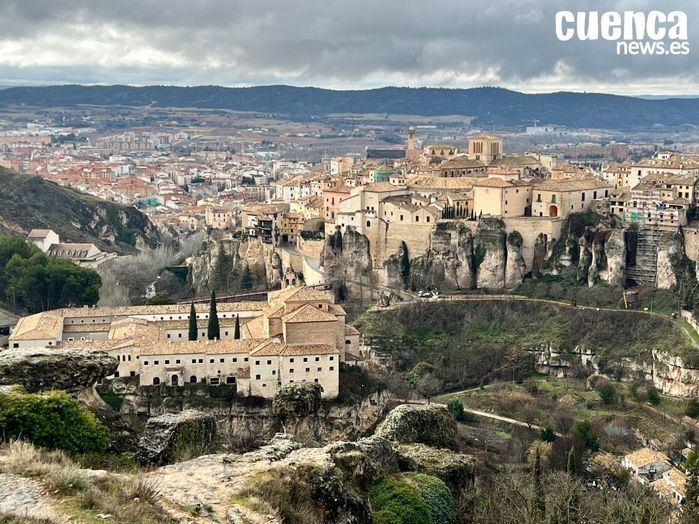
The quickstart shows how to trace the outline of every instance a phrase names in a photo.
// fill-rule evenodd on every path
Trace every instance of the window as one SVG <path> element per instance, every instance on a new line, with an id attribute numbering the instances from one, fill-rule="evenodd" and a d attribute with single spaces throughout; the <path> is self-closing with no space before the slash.
<path id="1" fill-rule="evenodd" d="M 428 216 L 426 216 L 426 222 L 429 223 L 430 221 L 430 217 Z"/>
<path id="2" fill-rule="evenodd" d="M 224 358 L 220 358 L 220 363 L 224 363 Z"/>
<path id="3" fill-rule="evenodd" d="M 317 370 L 318 372 L 322 372 L 322 367 L 318 367 Z"/>
<path id="4" fill-rule="evenodd" d="M 290 363 L 293 363 L 294 362 L 294 358 L 293 357 L 289 359 Z"/>
<path id="5" fill-rule="evenodd" d="M 366 227 L 370 227 L 371 226 L 370 221 L 367 221 L 366 223 Z"/>
<path id="6" fill-rule="evenodd" d="M 310 372 L 310 368 L 306 367 L 308 368 L 305 368 L 306 373 L 307 372 Z"/>
<path id="7" fill-rule="evenodd" d="M 334 356 L 330 356 L 329 359 L 331 361 L 335 360 L 334 359 Z"/>
<path id="8" fill-rule="evenodd" d="M 166 336 L 168 339 L 171 338 L 171 334 L 168 333 Z"/>
<path id="9" fill-rule="evenodd" d="M 135 376 L 135 371 L 130 371 L 130 375 L 131 377 Z"/>
<path id="10" fill-rule="evenodd" d="M 212 357 L 210 360 L 209 358 L 209 363 L 214 363 L 214 359 Z"/>
<path id="11" fill-rule="evenodd" d="M 260 361 L 258 360 L 256 360 L 255 363 L 255 365 L 260 365 Z"/>
<path id="12" fill-rule="evenodd" d="M 167 365 L 171 362 L 169 360 L 165 360 L 165 364 Z"/>
<path id="13" fill-rule="evenodd" d="M 148 366 L 149 362 L 148 361 L 144 361 L 143 364 L 144 366 Z"/>
<path id="14" fill-rule="evenodd" d="M 199 363 L 203 363 L 203 359 L 199 359 L 198 361 Z"/>
<path id="15" fill-rule="evenodd" d="M 258 380 L 260 380 L 261 377 L 258 373 L 256 376 L 255 374 L 255 379 Z"/>
<path id="16" fill-rule="evenodd" d="M 196 383 L 197 381 L 197 379 L 195 375 L 191 375 L 193 376 L 190 376 L 190 383 Z"/>
<path id="17" fill-rule="evenodd" d="M 235 384 L 236 380 L 237 379 L 233 376 L 228 376 L 226 379 L 226 383 L 229 384 Z"/>
<path id="18" fill-rule="evenodd" d="M 232 360 L 232 362 L 237 363 L 237 357 L 233 357 Z"/>
<path id="19" fill-rule="evenodd" d="M 217 377 L 211 377 L 209 381 L 211 385 L 219 385 L 220 383 L 220 379 Z"/>
<path id="20" fill-rule="evenodd" d="M 294 369 L 292 368 L 290 368 L 289 371 L 289 373 L 294 373 Z"/>
<path id="21" fill-rule="evenodd" d="M 196 359 L 192 359 L 192 364 L 196 364 L 197 360 Z"/>
<path id="22" fill-rule="evenodd" d="M 272 363 L 272 361 L 271 360 L 267 360 L 267 365 L 271 365 Z"/>
<path id="23" fill-rule="evenodd" d="M 315 383 L 318 383 L 319 381 L 318 377 L 317 379 L 316 377 L 314 380 Z"/>
<path id="24" fill-rule="evenodd" d="M 249 358 L 248 357 L 244 357 L 244 362 L 248 362 L 249 360 Z"/>
<path id="25" fill-rule="evenodd" d="M 303 359 L 303 362 L 307 362 L 308 360 L 307 356 L 306 358 L 305 356 Z"/>
<path id="26" fill-rule="evenodd" d="M 276 370 L 272 370 L 272 375 L 276 375 Z"/>
<path id="27" fill-rule="evenodd" d="M 332 366 L 330 366 L 329 369 L 329 371 L 334 371 L 334 367 Z"/>
<path id="28" fill-rule="evenodd" d="M 153 380 L 153 385 L 159 385 L 160 383 L 160 381 L 159 377 L 154 377 Z"/>

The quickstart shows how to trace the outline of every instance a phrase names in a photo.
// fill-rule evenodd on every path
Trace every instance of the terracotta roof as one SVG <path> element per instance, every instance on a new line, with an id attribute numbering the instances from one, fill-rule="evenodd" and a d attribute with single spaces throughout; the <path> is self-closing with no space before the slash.
<path id="1" fill-rule="evenodd" d="M 508 188 L 529 186 L 533 185 L 531 183 L 516 181 L 505 180 L 497 177 L 487 178 L 478 179 L 473 182 L 473 186 L 481 187 L 504 188 Z"/>
<path id="2" fill-rule="evenodd" d="M 339 354 L 339 350 L 335 347 L 327 344 L 293 344 L 295 345 L 284 344 L 280 349 L 278 353 L 281 356 L 312 355 Z"/>
<path id="3" fill-rule="evenodd" d="M 213 341 L 205 340 L 174 342 L 164 342 L 153 344 L 144 345 L 140 347 L 139 353 L 143 356 L 180 354 L 205 354 L 209 355 L 214 354 L 247 354 L 262 342 L 258 339 L 244 339 L 240 340 L 225 340 Z"/>
<path id="4" fill-rule="evenodd" d="M 386 192 L 403 190 L 406 188 L 402 186 L 398 186 L 385 182 L 376 182 L 361 186 L 364 191 L 373 192 Z"/>
<path id="5" fill-rule="evenodd" d="M 653 462 L 669 462 L 669 458 L 663 453 L 649 449 L 651 448 L 644 447 L 626 455 L 624 458 L 637 467 L 642 467 Z"/>
<path id="6" fill-rule="evenodd" d="M 241 328 L 244 337 L 252 339 L 263 339 L 265 336 L 264 324 L 265 320 L 264 317 L 260 316 L 255 318 L 244 324 Z"/>
<path id="7" fill-rule="evenodd" d="M 534 186 L 535 190 L 562 192 L 611 188 L 611 186 L 605 181 L 595 178 L 586 178 L 588 179 L 566 180 L 555 180 L 549 179 L 539 183 Z"/>
<path id="8" fill-rule="evenodd" d="M 282 317 L 282 320 L 287 323 L 312 322 L 333 322 L 337 321 L 336 316 L 321 309 L 311 304 L 305 304 L 305 305 Z"/>
<path id="9" fill-rule="evenodd" d="M 63 327 L 63 317 L 53 312 L 42 312 L 19 319 L 15 328 L 9 338 L 10 341 L 29 340 L 37 340 L 60 339 Z"/>

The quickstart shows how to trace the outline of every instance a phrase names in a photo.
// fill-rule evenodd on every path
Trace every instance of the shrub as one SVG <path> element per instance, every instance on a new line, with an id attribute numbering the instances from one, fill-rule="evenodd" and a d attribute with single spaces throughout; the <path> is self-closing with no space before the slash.
<path id="1" fill-rule="evenodd" d="M 458 421 L 462 419 L 464 411 L 464 407 L 463 403 L 460 398 L 455 398 L 449 399 L 447 406 L 448 411 L 449 411 L 454 419 Z"/>
<path id="2" fill-rule="evenodd" d="M 685 411 L 686 415 L 692 418 L 699 418 L 699 398 L 693 398 L 688 401 Z"/>
<path id="3" fill-rule="evenodd" d="M 418 490 L 418 494 L 425 504 L 434 523 L 437 524 L 456 524 L 458 518 L 454 499 L 452 494 L 448 487 L 441 479 L 426 474 L 410 472 L 403 475 L 404 478 Z"/>
<path id="4" fill-rule="evenodd" d="M 394 478 L 385 478 L 378 481 L 369 492 L 369 499 L 375 524 L 392 524 L 396 523 L 407 524 L 434 524 L 433 520 L 429 510 L 415 486 L 405 481 Z"/>
<path id="5" fill-rule="evenodd" d="M 588 420 L 582 420 L 584 421 L 577 422 L 573 430 L 573 437 L 592 451 L 596 451 L 599 447 L 598 438 L 594 429 Z"/>
<path id="6" fill-rule="evenodd" d="M 550 427 L 546 427 L 541 431 L 540 435 L 540 439 L 541 441 L 550 443 L 554 441 L 555 439 L 555 435 L 553 429 Z"/>
<path id="7" fill-rule="evenodd" d="M 82 408 L 77 401 L 65 392 L 59 391 L 53 391 L 42 393 L 0 393 L 0 433 L 7 439 L 21 438 L 41 447 L 64 450 L 69 453 L 100 452 L 106 448 L 107 444 L 108 429 L 91 413 Z"/>
<path id="8" fill-rule="evenodd" d="M 600 389 L 598 393 L 603 403 L 607 405 L 612 404 L 615 398 L 616 393 L 615 389 L 611 384 L 607 383 Z"/>
<path id="9" fill-rule="evenodd" d="M 657 405 L 661 402 L 661 398 L 659 393 L 657 389 L 654 387 L 650 387 L 647 391 L 647 396 L 648 402 L 652 404 L 653 405 Z"/>

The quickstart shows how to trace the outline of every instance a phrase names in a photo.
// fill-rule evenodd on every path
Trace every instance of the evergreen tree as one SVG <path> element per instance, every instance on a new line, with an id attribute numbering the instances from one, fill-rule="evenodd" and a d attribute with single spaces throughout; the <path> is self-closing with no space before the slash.
<path id="1" fill-rule="evenodd" d="M 252 273 L 248 264 L 246 264 L 242 274 L 241 281 L 241 288 L 246 291 L 252 290 L 254 283 Z"/>
<path id="2" fill-rule="evenodd" d="M 568 454 L 567 458 L 566 471 L 569 475 L 574 476 L 576 473 L 574 447 L 571 447 Z"/>
<path id="3" fill-rule="evenodd" d="M 407 289 L 409 284 L 410 278 L 410 262 L 408 248 L 405 242 L 403 240 L 401 243 L 402 258 L 401 256 L 401 276 L 404 287 L 404 289 Z"/>
<path id="4" fill-rule="evenodd" d="M 198 330 L 196 312 L 195 307 L 193 301 L 191 304 L 189 318 L 189 327 L 188 340 L 192 341 L 196 341 L 198 337 Z"/>
<path id="5" fill-rule="evenodd" d="M 228 268 L 227 257 L 222 243 L 218 251 L 216 260 L 214 267 L 213 285 L 214 289 L 225 289 L 227 286 L 227 270 Z"/>
<path id="6" fill-rule="evenodd" d="M 534 509 L 537 517 L 537 521 L 543 522 L 545 521 L 546 509 L 545 495 L 542 477 L 541 457 L 538 447 L 535 453 L 535 459 L 532 474 L 533 474 L 534 494 Z"/>
<path id="7" fill-rule="evenodd" d="M 236 319 L 234 331 L 234 339 L 241 339 L 241 329 L 239 315 L 236 315 Z"/>
<path id="8" fill-rule="evenodd" d="M 209 314 L 207 334 L 207 338 L 210 340 L 220 340 L 220 330 L 219 321 L 217 313 L 216 298 L 215 291 L 211 290 L 211 294 L 210 309 Z"/>

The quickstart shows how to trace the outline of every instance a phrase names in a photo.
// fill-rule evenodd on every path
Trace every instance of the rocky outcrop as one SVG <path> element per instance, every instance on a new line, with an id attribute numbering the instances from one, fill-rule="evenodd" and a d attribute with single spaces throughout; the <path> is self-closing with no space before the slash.
<path id="1" fill-rule="evenodd" d="M 680 357 L 669 355 L 665 353 L 654 351 L 652 365 L 652 378 L 654 386 L 663 393 L 669 395 L 688 398 L 699 397 L 699 369 L 688 366 Z"/>
<path id="2" fill-rule="evenodd" d="M 137 460 L 144 464 L 157 464 L 161 465 L 190 459 L 204 454 L 212 443 L 215 432 L 215 421 L 212 415 L 194 411 L 184 411 L 176 414 L 167 414 L 149 419 L 139 443 L 139 448 L 136 454 Z"/>
<path id="3" fill-rule="evenodd" d="M 246 267 L 250 269 L 256 289 L 271 289 L 281 284 L 283 273 L 282 261 L 280 256 L 271 245 L 265 244 L 259 239 L 251 239 L 247 237 L 239 239 L 215 241 L 209 242 L 204 252 L 195 257 L 191 264 L 191 270 L 192 286 L 199 292 L 204 292 L 212 289 L 235 288 L 238 279 Z M 224 267 L 220 268 L 221 263 Z"/>
<path id="4" fill-rule="evenodd" d="M 350 226 L 346 227 L 345 232 L 341 233 L 338 225 L 334 234 L 328 235 L 321 255 L 320 264 L 323 269 L 326 281 L 338 296 L 357 284 L 368 285 L 372 272 L 373 265 L 370 253 L 369 240 L 365 235 L 357 232 Z"/>
<path id="5" fill-rule="evenodd" d="M 443 406 L 431 405 L 413 405 L 403 404 L 392 410 L 377 430 L 375 435 L 396 443 L 403 444 L 421 443 L 432 447 L 441 448 L 455 449 L 457 445 L 457 425 L 447 410 Z"/>
<path id="6" fill-rule="evenodd" d="M 319 383 L 311 382 L 302 382 L 300 383 L 288 384 L 280 389 L 275 396 L 272 403 L 272 413 L 284 420 L 304 418 L 316 413 L 319 409 L 321 405 L 321 398 L 322 388 Z"/>
<path id="7" fill-rule="evenodd" d="M 658 248 L 657 257 L 656 287 L 660 289 L 670 289 L 677 285 L 677 277 L 672 261 L 675 256 L 683 254 L 682 247 L 675 240 L 665 238 L 660 243 Z"/>
<path id="8" fill-rule="evenodd" d="M 474 251 L 476 274 L 476 284 L 477 288 L 496 289 L 501 289 L 505 287 L 505 271 L 507 258 L 506 235 L 503 222 L 497 219 L 483 219 L 479 221 L 474 238 Z"/>
<path id="9" fill-rule="evenodd" d="M 459 492 L 473 481 L 475 465 L 471 457 L 445 449 L 440 449 L 420 444 L 403 444 L 397 446 L 397 456 L 399 468 L 404 471 L 416 471 L 437 477 L 446 483 L 455 493 Z"/>
<path id="10" fill-rule="evenodd" d="M 524 278 L 526 271 L 525 263 L 521 251 L 523 239 L 521 235 L 516 230 L 507 235 L 506 247 L 507 257 L 505 267 L 505 287 L 509 289 L 514 288 L 520 284 Z"/>
<path id="11" fill-rule="evenodd" d="M 430 238 L 430 245 L 426 253 L 418 257 L 412 258 L 410 264 L 410 287 L 417 289 L 439 289 L 445 291 L 453 291 L 463 289 L 469 289 L 475 286 L 475 282 L 473 266 L 473 236 L 470 230 L 461 222 L 445 222 L 437 225 Z"/>
<path id="12" fill-rule="evenodd" d="M 162 468 L 149 474 L 157 479 L 161 496 L 183 508 L 206 507 L 211 520 L 235 522 L 278 522 L 282 520 L 275 510 L 273 497 L 265 497 L 264 493 L 293 493 L 293 502 L 306 509 L 306 519 L 328 523 L 369 523 L 373 521 L 366 493 L 379 478 L 403 471 L 420 471 L 440 477 L 454 490 L 466 487 L 473 481 L 473 467 L 471 458 L 445 449 L 433 449 L 423 444 L 397 444 L 379 435 L 359 439 L 355 442 L 337 442 L 321 447 L 304 447 L 288 435 L 280 434 L 258 450 L 240 455 L 208 455 Z M 447 410 L 433 406 L 400 406 L 389 414 L 389 419 L 403 426 L 411 421 L 425 423 L 424 436 L 428 436 L 430 424 L 436 423 L 440 427 L 445 423 L 441 414 Z M 442 430 L 428 439 L 443 443 L 450 441 Z"/>
<path id="13" fill-rule="evenodd" d="M 623 229 L 613 229 L 610 233 L 603 245 L 605 263 L 604 267 L 601 267 L 598 274 L 600 281 L 610 286 L 619 287 L 623 285 L 625 280 L 626 256 L 627 248 Z"/>
<path id="14" fill-rule="evenodd" d="M 103 378 L 112 374 L 117 370 L 118 364 L 117 360 L 102 352 L 89 350 L 67 349 L 13 349 L 0 352 L 0 384 L 12 385 L 17 384 L 22 386 L 29 392 L 33 392 L 56 389 L 74 392 L 93 387 L 95 383 Z"/>

